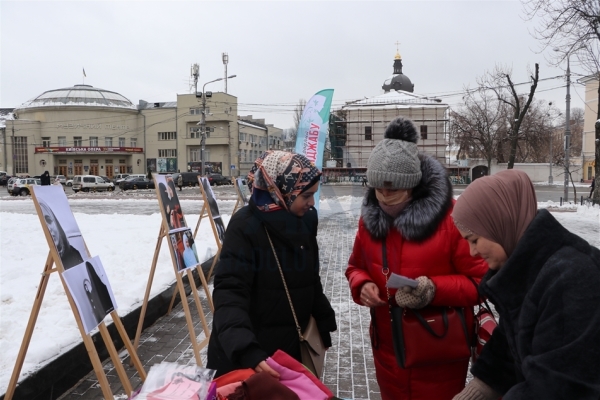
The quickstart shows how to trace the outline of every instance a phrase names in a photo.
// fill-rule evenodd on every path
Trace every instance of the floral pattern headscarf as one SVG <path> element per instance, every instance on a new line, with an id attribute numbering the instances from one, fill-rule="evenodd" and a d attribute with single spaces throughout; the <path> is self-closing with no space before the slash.
<path id="1" fill-rule="evenodd" d="M 248 186 L 255 197 L 255 189 L 268 192 L 272 201 L 262 202 L 266 204 L 256 204 L 263 211 L 274 211 L 280 209 L 288 210 L 291 205 L 298 195 L 313 185 L 321 177 L 321 171 L 308 160 L 304 155 L 291 153 L 286 151 L 272 150 L 264 153 L 256 160 L 254 165 L 247 176 Z"/>

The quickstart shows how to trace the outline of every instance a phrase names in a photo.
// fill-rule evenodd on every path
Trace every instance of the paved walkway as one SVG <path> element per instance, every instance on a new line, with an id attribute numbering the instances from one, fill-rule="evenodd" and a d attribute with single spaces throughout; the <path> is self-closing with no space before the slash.
<path id="1" fill-rule="evenodd" d="M 350 211 L 338 210 L 330 210 L 321 213 L 318 237 L 320 247 L 321 277 L 325 292 L 336 312 L 339 330 L 332 335 L 333 347 L 327 352 L 323 382 L 340 398 L 358 400 L 380 400 L 379 389 L 376 382 L 368 334 L 369 316 L 367 308 L 358 306 L 352 301 L 344 273 L 352 247 L 358 221 L 358 207 L 352 206 Z M 163 317 L 142 333 L 138 354 L 147 372 L 153 364 L 164 361 L 175 362 L 194 366 L 195 362 L 181 303 L 170 314 Z M 102 399 L 103 395 L 93 372 L 65 394 L 59 399 L 79 399 L 83 400 Z M 107 361 L 104 368 L 116 399 L 127 399 L 111 362 Z M 122 359 L 134 387 L 139 387 L 141 382 L 134 367 L 130 367 L 127 352 L 121 351 Z M 202 327 L 191 295 L 188 300 L 196 328 L 196 332 L 200 332 Z M 201 353 L 203 363 L 206 364 L 206 347 Z M 205 308 L 208 320 L 212 323 L 212 314 Z M 198 338 L 199 343 L 205 337 L 202 333 Z"/>

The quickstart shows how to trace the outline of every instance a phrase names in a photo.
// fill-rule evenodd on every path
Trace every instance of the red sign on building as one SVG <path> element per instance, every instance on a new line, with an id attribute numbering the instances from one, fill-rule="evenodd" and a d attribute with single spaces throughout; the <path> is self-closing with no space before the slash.
<path id="1" fill-rule="evenodd" d="M 35 147 L 35 153 L 58 153 L 62 154 L 79 153 L 143 153 L 143 148 L 133 147 Z"/>

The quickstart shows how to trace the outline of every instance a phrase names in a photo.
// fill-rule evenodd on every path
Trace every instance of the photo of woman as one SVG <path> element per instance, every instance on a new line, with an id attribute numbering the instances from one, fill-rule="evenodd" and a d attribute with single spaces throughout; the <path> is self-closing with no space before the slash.
<path id="1" fill-rule="evenodd" d="M 49 186 L 36 186 L 32 187 L 34 191 L 44 224 L 47 228 L 65 270 L 83 262 L 87 257 L 87 251 L 81 233 L 73 215 L 62 187 L 51 185 Z"/>

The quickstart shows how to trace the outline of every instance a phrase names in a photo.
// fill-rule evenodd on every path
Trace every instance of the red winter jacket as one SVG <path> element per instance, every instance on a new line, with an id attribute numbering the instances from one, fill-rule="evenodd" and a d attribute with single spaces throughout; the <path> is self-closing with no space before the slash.
<path id="1" fill-rule="evenodd" d="M 365 196 L 358 230 L 346 274 L 354 301 L 361 305 L 360 292 L 364 283 L 373 282 L 378 286 L 381 299 L 387 302 L 386 279 L 382 272 L 382 240 L 386 240 L 388 266 L 391 272 L 413 278 L 428 276 L 436 286 L 435 297 L 430 304 L 441 306 L 459 306 L 468 307 L 477 304 L 478 296 L 475 286 L 466 276 L 473 277 L 477 282 L 489 268 L 482 259 L 470 257 L 468 242 L 461 237 L 450 216 L 454 202 L 452 198 L 452 189 L 442 165 L 431 157 L 421 156 L 423 178 L 418 186 L 413 189 L 411 202 L 394 221 L 386 215 L 378 205 L 374 189 L 370 189 Z M 383 400 L 389 399 L 436 400 L 450 399 L 464 387 L 468 365 L 468 361 L 447 365 L 421 368 L 403 369 L 398 366 L 395 358 L 392 340 L 389 309 L 387 305 L 371 309 L 371 337 L 377 378 Z M 390 298 L 395 296 L 395 289 L 389 289 Z M 472 308 L 468 319 L 472 320 Z"/>

